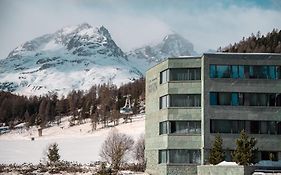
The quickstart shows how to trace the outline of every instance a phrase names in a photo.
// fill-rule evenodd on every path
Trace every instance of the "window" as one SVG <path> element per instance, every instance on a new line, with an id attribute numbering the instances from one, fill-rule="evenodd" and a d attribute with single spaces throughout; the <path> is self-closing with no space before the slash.
<path id="1" fill-rule="evenodd" d="M 201 132 L 201 122 L 199 121 L 170 121 L 170 128 L 171 126 L 170 132 L 173 134 L 200 134 Z"/>
<path id="2" fill-rule="evenodd" d="M 267 160 L 278 161 L 278 152 L 272 151 L 261 151 L 261 160 Z"/>
<path id="3" fill-rule="evenodd" d="M 169 81 L 169 70 L 167 70 L 169 69 L 165 70 L 161 72 L 160 73 L 160 84 L 167 83 L 165 82 Z"/>
<path id="4" fill-rule="evenodd" d="M 232 68 L 231 71 L 232 69 L 231 73 L 231 77 L 234 78 L 239 78 L 239 68 L 236 64 L 236 66 L 232 66 Z"/>
<path id="5" fill-rule="evenodd" d="M 210 78 L 233 78 L 238 79 L 236 78 L 243 79 L 245 78 L 250 79 L 273 79 L 271 80 L 277 79 L 281 79 L 281 66 L 269 65 L 220 65 L 210 65 Z"/>
<path id="6" fill-rule="evenodd" d="M 227 120 L 211 120 L 211 133 L 231 133 L 231 123 L 226 121 Z"/>
<path id="7" fill-rule="evenodd" d="M 252 134 L 259 134 L 280 135 L 281 133 L 281 121 L 259 121 L 239 120 L 224 120 L 212 119 L 210 122 L 211 125 L 210 130 L 211 133 L 240 133 L 243 129 L 245 130 L 246 129 L 246 125 L 249 126 L 249 133 Z"/>
<path id="8" fill-rule="evenodd" d="M 168 121 L 163 121 L 165 122 L 160 122 L 159 125 L 159 132 L 160 136 L 162 134 L 168 134 Z"/>
<path id="9" fill-rule="evenodd" d="M 267 93 L 257 93 L 229 92 L 210 92 L 210 105 L 222 105 L 241 106 L 281 106 L 281 94 Z"/>
<path id="10" fill-rule="evenodd" d="M 276 122 L 277 134 L 281 135 L 281 121 L 278 121 Z"/>
<path id="11" fill-rule="evenodd" d="M 234 106 L 238 106 L 239 104 L 239 98 L 238 93 L 234 92 L 232 93 L 231 94 L 231 105 Z"/>
<path id="12" fill-rule="evenodd" d="M 201 105 L 201 95 L 199 94 L 172 94 L 174 95 L 170 95 L 170 106 L 173 107 L 200 107 Z"/>
<path id="13" fill-rule="evenodd" d="M 255 134 L 259 134 L 259 126 L 260 128 L 259 123 L 261 122 L 257 121 L 250 121 L 250 133 Z"/>
<path id="14" fill-rule="evenodd" d="M 275 66 L 268 66 L 269 70 L 268 68 L 269 74 L 269 79 L 277 79 L 277 67 Z"/>
<path id="15" fill-rule="evenodd" d="M 200 164 L 201 154 L 200 150 L 196 150 L 178 149 L 171 149 L 173 150 L 169 150 L 169 163 L 173 163 L 188 164 Z"/>
<path id="16" fill-rule="evenodd" d="M 169 107 L 169 96 L 167 95 L 160 97 L 159 102 L 160 100 L 160 104 L 159 108 L 162 109 Z"/>
<path id="17" fill-rule="evenodd" d="M 217 78 L 230 78 L 230 66 L 224 65 L 217 65 Z"/>
<path id="18" fill-rule="evenodd" d="M 218 104 L 221 105 L 230 105 L 231 103 L 231 93 L 226 93 L 228 92 L 224 93 L 226 92 L 222 92 L 218 94 Z"/>
<path id="19" fill-rule="evenodd" d="M 210 65 L 210 78 L 217 78 L 216 69 L 216 65 Z"/>
<path id="20" fill-rule="evenodd" d="M 238 78 L 242 78 L 241 79 L 245 78 L 244 70 L 244 66 L 240 66 L 242 65 L 238 66 L 239 70 Z"/>
<path id="21" fill-rule="evenodd" d="M 175 69 L 170 69 L 170 75 L 171 79 L 169 80 L 173 81 L 177 81 L 190 80 L 200 80 L 201 78 L 201 69 L 199 68 L 179 68 Z"/>
<path id="22" fill-rule="evenodd" d="M 211 120 L 211 133 L 240 133 L 244 128 L 245 130 L 245 121 L 241 120 Z"/>
<path id="23" fill-rule="evenodd" d="M 168 151 L 166 150 L 159 150 L 159 164 L 163 163 L 167 163 L 168 158 L 167 157 L 168 153 L 167 155 Z"/>
<path id="24" fill-rule="evenodd" d="M 210 92 L 210 105 L 218 105 L 218 100 L 217 97 L 218 99 L 217 94 L 219 93 L 214 92 Z"/>

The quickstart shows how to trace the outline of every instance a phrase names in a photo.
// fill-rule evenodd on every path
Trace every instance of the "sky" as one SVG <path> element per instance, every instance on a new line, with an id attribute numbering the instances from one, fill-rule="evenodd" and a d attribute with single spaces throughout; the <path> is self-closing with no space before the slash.
<path id="1" fill-rule="evenodd" d="M 244 37 L 248 37 L 252 33 L 256 34 L 259 30 L 263 35 L 273 30 L 273 28 L 281 29 L 281 0 L 0 0 L 0 59 L 6 58 L 9 52 L 21 44 L 34 38 L 48 33 L 52 33 L 66 26 L 77 25 L 85 22 L 95 27 L 103 25 L 108 29 L 117 45 L 124 51 L 128 51 L 145 45 L 160 42 L 168 33 L 177 33 L 181 35 L 192 43 L 196 52 L 201 53 L 208 51 L 209 49 L 216 50 L 221 46 L 224 47 L 231 43 L 238 42 Z"/>

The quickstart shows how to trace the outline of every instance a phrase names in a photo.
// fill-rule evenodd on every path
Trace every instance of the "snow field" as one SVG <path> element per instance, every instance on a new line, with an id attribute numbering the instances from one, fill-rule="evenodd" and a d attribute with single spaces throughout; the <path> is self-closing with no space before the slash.
<path id="1" fill-rule="evenodd" d="M 100 160 L 99 154 L 102 143 L 106 138 L 109 132 L 114 127 L 110 127 L 102 129 L 100 124 L 98 126 L 96 131 L 92 131 L 90 122 L 88 121 L 84 124 L 78 125 L 71 127 L 68 126 L 68 121 L 69 117 L 65 117 L 59 126 L 55 125 L 49 128 L 43 129 L 43 137 L 38 137 L 38 132 L 36 126 L 28 130 L 19 130 L 4 134 L 0 136 L 0 163 L 7 164 L 18 163 L 16 164 L 29 163 L 38 164 L 43 157 L 48 145 L 54 142 L 58 143 L 60 156 L 62 160 L 78 162 L 84 164 L 94 162 Z M 119 132 L 127 134 L 131 136 L 136 140 L 140 135 L 144 133 L 144 115 L 138 115 L 133 117 L 133 123 L 123 123 L 120 119 L 120 124 L 115 127 Z M 35 137 L 35 141 L 31 141 L 31 137 Z"/>

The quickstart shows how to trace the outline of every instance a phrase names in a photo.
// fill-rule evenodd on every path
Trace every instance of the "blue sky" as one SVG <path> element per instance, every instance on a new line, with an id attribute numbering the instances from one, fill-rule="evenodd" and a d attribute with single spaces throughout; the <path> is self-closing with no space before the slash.
<path id="1" fill-rule="evenodd" d="M 220 46 L 225 46 L 231 43 L 238 42 L 243 36 L 247 37 L 252 33 L 259 31 L 263 34 L 272 31 L 273 28 L 281 29 L 281 0 L 186 0 L 0 0 L 0 58 L 5 58 L 11 50 L 24 42 L 44 34 L 54 32 L 64 26 L 75 25 L 86 22 L 93 26 L 98 26 L 103 25 L 108 28 L 113 38 L 120 47 L 125 51 L 160 41 L 166 34 L 175 32 L 180 34 L 193 43 L 196 51 L 200 53 L 212 49 L 216 49 Z"/>

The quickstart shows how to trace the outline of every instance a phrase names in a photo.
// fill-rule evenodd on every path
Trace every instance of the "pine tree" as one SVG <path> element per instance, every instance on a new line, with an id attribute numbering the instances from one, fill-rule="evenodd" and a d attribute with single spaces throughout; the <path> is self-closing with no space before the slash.
<path id="1" fill-rule="evenodd" d="M 257 149 L 254 148 L 257 142 L 255 138 L 249 138 L 249 137 L 245 132 L 243 129 L 240 134 L 240 136 L 236 141 L 236 150 L 232 153 L 232 157 L 234 161 L 240 165 L 249 165 L 253 163 L 254 163 L 255 158 L 255 154 L 257 150 Z"/>
<path id="2" fill-rule="evenodd" d="M 210 152 L 209 159 L 209 163 L 212 164 L 216 165 L 217 164 L 223 161 L 224 161 L 225 156 L 222 148 L 223 142 L 222 137 L 221 139 L 220 135 L 217 135 L 215 138 L 215 142 L 214 140 L 213 146 Z"/>
<path id="3" fill-rule="evenodd" d="M 57 143 L 52 143 L 54 144 L 51 144 L 48 148 L 47 156 L 49 161 L 51 164 L 54 163 L 58 162 L 60 158 L 59 152 L 58 145 Z"/>

